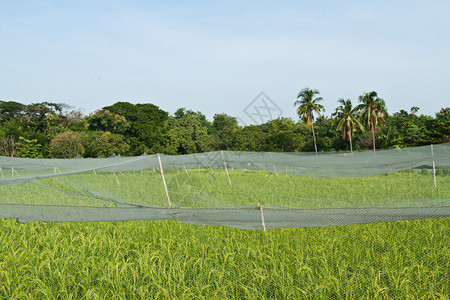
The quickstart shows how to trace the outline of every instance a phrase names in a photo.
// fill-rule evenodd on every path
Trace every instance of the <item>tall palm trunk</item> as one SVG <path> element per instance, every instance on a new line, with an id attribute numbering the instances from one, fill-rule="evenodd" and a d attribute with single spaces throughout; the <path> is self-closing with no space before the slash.
<path id="1" fill-rule="evenodd" d="M 349 137 L 350 149 L 351 153 L 353 152 L 352 147 L 352 136 L 350 128 L 350 126 L 348 130 L 347 129 L 347 134 Z"/>
<path id="2" fill-rule="evenodd" d="M 375 126 L 373 122 L 372 122 L 371 127 L 372 135 L 373 149 L 374 153 L 376 151 L 375 144 Z"/>
<path id="3" fill-rule="evenodd" d="M 312 120 L 311 124 L 313 136 L 315 151 L 316 155 L 317 154 L 317 150 L 316 139 L 314 129 L 313 122 Z"/>

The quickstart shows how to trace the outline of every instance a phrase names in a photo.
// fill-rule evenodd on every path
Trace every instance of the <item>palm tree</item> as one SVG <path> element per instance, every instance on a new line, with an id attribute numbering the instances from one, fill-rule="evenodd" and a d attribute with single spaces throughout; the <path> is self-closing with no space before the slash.
<path id="1" fill-rule="evenodd" d="M 352 147 L 352 134 L 358 129 L 364 132 L 364 128 L 359 119 L 358 115 L 359 111 L 357 107 L 353 107 L 350 99 L 345 100 L 341 99 L 337 101 L 342 105 L 336 108 L 336 112 L 331 115 L 336 116 L 338 121 L 337 130 L 342 130 L 344 141 L 348 135 L 350 146 L 350 151 L 353 152 Z"/>
<path id="2" fill-rule="evenodd" d="M 314 112 L 316 112 L 320 118 L 321 116 L 321 111 L 324 111 L 324 107 L 316 102 L 323 101 L 322 97 L 318 97 L 314 98 L 314 96 L 320 94 L 318 90 L 312 90 L 308 88 L 305 88 L 298 94 L 297 99 L 294 103 L 294 107 L 298 105 L 297 112 L 299 116 L 306 124 L 311 125 L 313 135 L 315 151 L 317 155 L 317 149 L 316 140 L 313 123 L 314 123 Z"/>
<path id="3" fill-rule="evenodd" d="M 372 135 L 373 150 L 375 151 L 375 129 L 376 125 L 386 123 L 384 118 L 387 112 L 384 100 L 378 97 L 376 91 L 371 91 L 373 92 L 365 93 L 359 97 L 360 104 L 356 108 L 361 111 L 360 116 L 365 124 L 366 123 L 367 128 L 370 128 Z"/>

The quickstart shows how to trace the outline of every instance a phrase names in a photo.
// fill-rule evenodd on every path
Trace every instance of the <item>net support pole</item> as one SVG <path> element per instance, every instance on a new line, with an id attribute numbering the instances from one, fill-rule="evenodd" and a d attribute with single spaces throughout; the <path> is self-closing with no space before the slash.
<path id="1" fill-rule="evenodd" d="M 433 169 L 433 175 L 434 183 L 434 187 L 437 187 L 436 178 L 436 170 L 434 158 L 432 163 Z M 434 153 L 433 144 L 431 144 L 431 149 L 432 157 L 434 157 Z"/>
<path id="2" fill-rule="evenodd" d="M 409 163 L 409 176 L 411 179 L 412 174 L 411 176 L 411 167 Z"/>
<path id="3" fill-rule="evenodd" d="M 261 220 L 264 231 L 266 231 L 265 221 L 264 217 L 263 208 L 261 204 L 259 203 L 258 202 L 258 206 L 261 213 Z"/>
<path id="4" fill-rule="evenodd" d="M 273 165 L 276 175 L 277 179 L 279 177 L 278 174 L 275 164 L 273 164 Z"/>
<path id="5" fill-rule="evenodd" d="M 11 174 L 13 177 L 15 172 L 19 177 L 21 175 L 13 168 L 11 168 Z"/>
<path id="6" fill-rule="evenodd" d="M 434 183 L 434 187 L 437 187 L 436 178 L 436 174 L 435 161 L 433 161 L 433 171 Z"/>
<path id="7" fill-rule="evenodd" d="M 172 206 L 166 183 L 163 171 L 162 162 L 161 164 L 160 154 L 158 154 L 158 158 L 161 174 L 165 190 L 165 191 L 169 206 Z"/>
<path id="8" fill-rule="evenodd" d="M 1 167 L 0 168 L 0 172 L 3 179 L 4 179 L 4 175 Z"/>
<path id="9" fill-rule="evenodd" d="M 231 187 L 232 185 L 229 174 L 226 163 L 224 157 L 223 151 L 221 151 L 222 158 L 224 163 L 224 167 L 227 175 L 228 181 L 230 185 Z"/>
<path id="10" fill-rule="evenodd" d="M 97 175 L 96 170 L 93 170 L 94 175 Z"/>
<path id="11" fill-rule="evenodd" d="M 118 185 L 120 186 L 120 183 L 117 177 L 115 172 L 113 172 L 113 174 L 115 178 Z"/>
<path id="12" fill-rule="evenodd" d="M 226 172 L 229 184 L 230 184 L 231 187 L 232 185 L 230 178 L 229 173 L 227 169 L 226 162 L 224 162 L 224 165 Z"/>
<path id="13" fill-rule="evenodd" d="M 188 177 L 190 177 L 189 173 L 188 172 L 188 171 L 184 165 L 183 166 L 183 167 Z"/>

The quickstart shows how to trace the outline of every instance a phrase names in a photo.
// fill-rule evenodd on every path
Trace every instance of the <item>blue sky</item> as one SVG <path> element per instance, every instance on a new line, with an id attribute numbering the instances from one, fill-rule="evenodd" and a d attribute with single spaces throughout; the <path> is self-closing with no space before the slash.
<path id="1" fill-rule="evenodd" d="M 293 104 L 299 91 L 306 87 L 319 89 L 328 116 L 333 112 L 339 98 L 352 99 L 355 105 L 362 92 L 375 90 L 386 102 L 390 113 L 418 105 L 421 113 L 432 115 L 450 104 L 449 90 L 450 68 L 450 41 L 448 34 L 450 27 L 450 2 L 446 1 L 187 1 L 63 1 L 19 1 L 1 0 L 0 5 L 0 100 L 28 103 L 45 101 L 61 103 L 84 109 L 85 114 L 118 101 L 128 101 L 134 103 L 152 103 L 172 114 L 179 106 L 201 111 L 211 120 L 214 113 L 225 113 L 246 120 L 244 110 L 261 91 L 269 96 L 286 117 L 297 118 Z"/>

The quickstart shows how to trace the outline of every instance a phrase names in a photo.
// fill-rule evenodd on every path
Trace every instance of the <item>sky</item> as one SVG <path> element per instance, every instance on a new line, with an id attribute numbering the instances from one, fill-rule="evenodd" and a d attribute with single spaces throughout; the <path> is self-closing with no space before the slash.
<path id="1" fill-rule="evenodd" d="M 182 1 L 106 0 L 90 1 L 78 0 L 62 1 L 0 0 L 0 100 L 28 104 L 42 102 L 65 103 L 88 114 L 119 101 L 135 103 L 151 103 L 172 114 L 180 107 L 203 112 L 210 121 L 215 113 L 224 113 L 238 118 L 242 124 L 260 123 L 279 116 L 288 117 L 298 120 L 294 104 L 299 92 L 306 87 L 319 90 L 328 116 L 334 112 L 340 98 L 351 99 L 354 105 L 358 104 L 358 97 L 365 92 L 375 91 L 385 100 L 389 113 L 418 106 L 421 113 L 432 116 L 442 108 L 450 106 L 450 37 L 450 1 L 311 1 Z"/>

